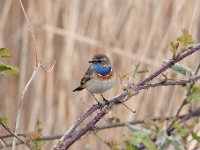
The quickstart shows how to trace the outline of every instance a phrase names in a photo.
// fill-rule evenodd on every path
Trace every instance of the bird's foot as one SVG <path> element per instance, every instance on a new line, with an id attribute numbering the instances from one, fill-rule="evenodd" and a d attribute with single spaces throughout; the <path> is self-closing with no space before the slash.
<path id="1" fill-rule="evenodd" d="M 111 104 L 110 103 L 107 99 L 103 99 L 103 100 L 106 104 L 107 105 Z"/>
<path id="2" fill-rule="evenodd" d="M 106 104 L 107 105 L 111 104 L 110 103 L 103 95 L 101 95 L 103 99 L 103 100 Z"/>
<path id="3" fill-rule="evenodd" d="M 97 103 L 98 108 L 101 109 L 105 106 L 104 105 L 98 101 L 98 99 L 92 94 L 93 97 Z"/>
<path id="4" fill-rule="evenodd" d="M 100 110 L 104 107 L 103 104 L 98 101 L 97 103 L 98 107 Z"/>
<path id="5" fill-rule="evenodd" d="M 123 102 L 119 100 L 118 101 L 117 99 L 116 104 L 121 104 Z"/>

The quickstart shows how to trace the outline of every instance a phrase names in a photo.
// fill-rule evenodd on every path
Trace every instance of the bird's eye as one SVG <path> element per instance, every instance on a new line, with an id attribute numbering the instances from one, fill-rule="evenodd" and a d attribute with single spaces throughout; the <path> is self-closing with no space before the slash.
<path id="1" fill-rule="evenodd" d="M 96 59 L 95 62 L 97 63 L 101 63 L 103 61 L 100 59 Z"/>
<path id="2" fill-rule="evenodd" d="M 103 58 L 99 60 L 101 60 L 101 62 L 105 62 L 107 60 Z"/>
<path id="3" fill-rule="evenodd" d="M 95 59 L 97 60 L 94 60 L 94 62 L 99 63 L 103 62 L 99 59 Z"/>
<path id="4" fill-rule="evenodd" d="M 102 61 L 103 60 L 98 60 L 97 63 L 101 63 Z"/>

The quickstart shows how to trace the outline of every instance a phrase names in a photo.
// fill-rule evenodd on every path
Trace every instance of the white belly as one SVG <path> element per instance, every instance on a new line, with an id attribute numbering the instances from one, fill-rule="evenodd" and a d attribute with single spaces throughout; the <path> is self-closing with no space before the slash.
<path id="1" fill-rule="evenodd" d="M 94 93 L 102 93 L 110 89 L 114 85 L 116 78 L 117 77 L 114 77 L 108 80 L 97 80 L 94 78 L 93 78 L 89 81 L 88 82 L 86 86 L 86 88 L 89 92 Z"/>

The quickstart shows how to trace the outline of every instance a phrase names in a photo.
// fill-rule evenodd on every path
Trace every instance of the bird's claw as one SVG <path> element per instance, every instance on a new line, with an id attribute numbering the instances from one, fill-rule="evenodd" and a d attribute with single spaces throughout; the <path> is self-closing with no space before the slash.
<path id="1" fill-rule="evenodd" d="M 98 102 L 97 101 L 98 108 L 101 109 L 104 107 L 102 103 Z"/>
<path id="2" fill-rule="evenodd" d="M 103 100 L 106 104 L 107 105 L 111 104 L 110 103 L 107 99 L 104 98 Z"/>
<path id="3" fill-rule="evenodd" d="M 111 104 L 110 103 L 103 95 L 101 95 L 103 99 L 103 100 L 106 104 L 107 105 Z"/>
<path id="4" fill-rule="evenodd" d="M 118 101 L 117 99 L 116 104 L 121 104 L 123 102 L 119 100 Z"/>

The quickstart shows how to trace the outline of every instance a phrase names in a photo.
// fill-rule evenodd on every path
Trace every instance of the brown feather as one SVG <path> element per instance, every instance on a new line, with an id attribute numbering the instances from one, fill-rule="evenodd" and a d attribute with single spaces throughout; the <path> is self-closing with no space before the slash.
<path id="1" fill-rule="evenodd" d="M 84 89 L 82 86 L 80 86 L 78 87 L 71 92 L 73 92 L 80 91 Z"/>
<path id="2" fill-rule="evenodd" d="M 80 91 L 86 88 L 85 87 L 86 82 L 87 82 L 91 79 L 93 71 L 92 67 L 90 66 L 87 70 L 85 74 L 81 80 L 80 82 L 80 86 L 78 86 L 75 90 L 74 88 L 73 92 Z"/>
<path id="3" fill-rule="evenodd" d="M 90 66 L 87 70 L 84 76 L 83 77 L 80 82 L 80 85 L 85 85 L 85 83 L 89 81 L 91 79 L 93 71 L 92 67 Z"/>

